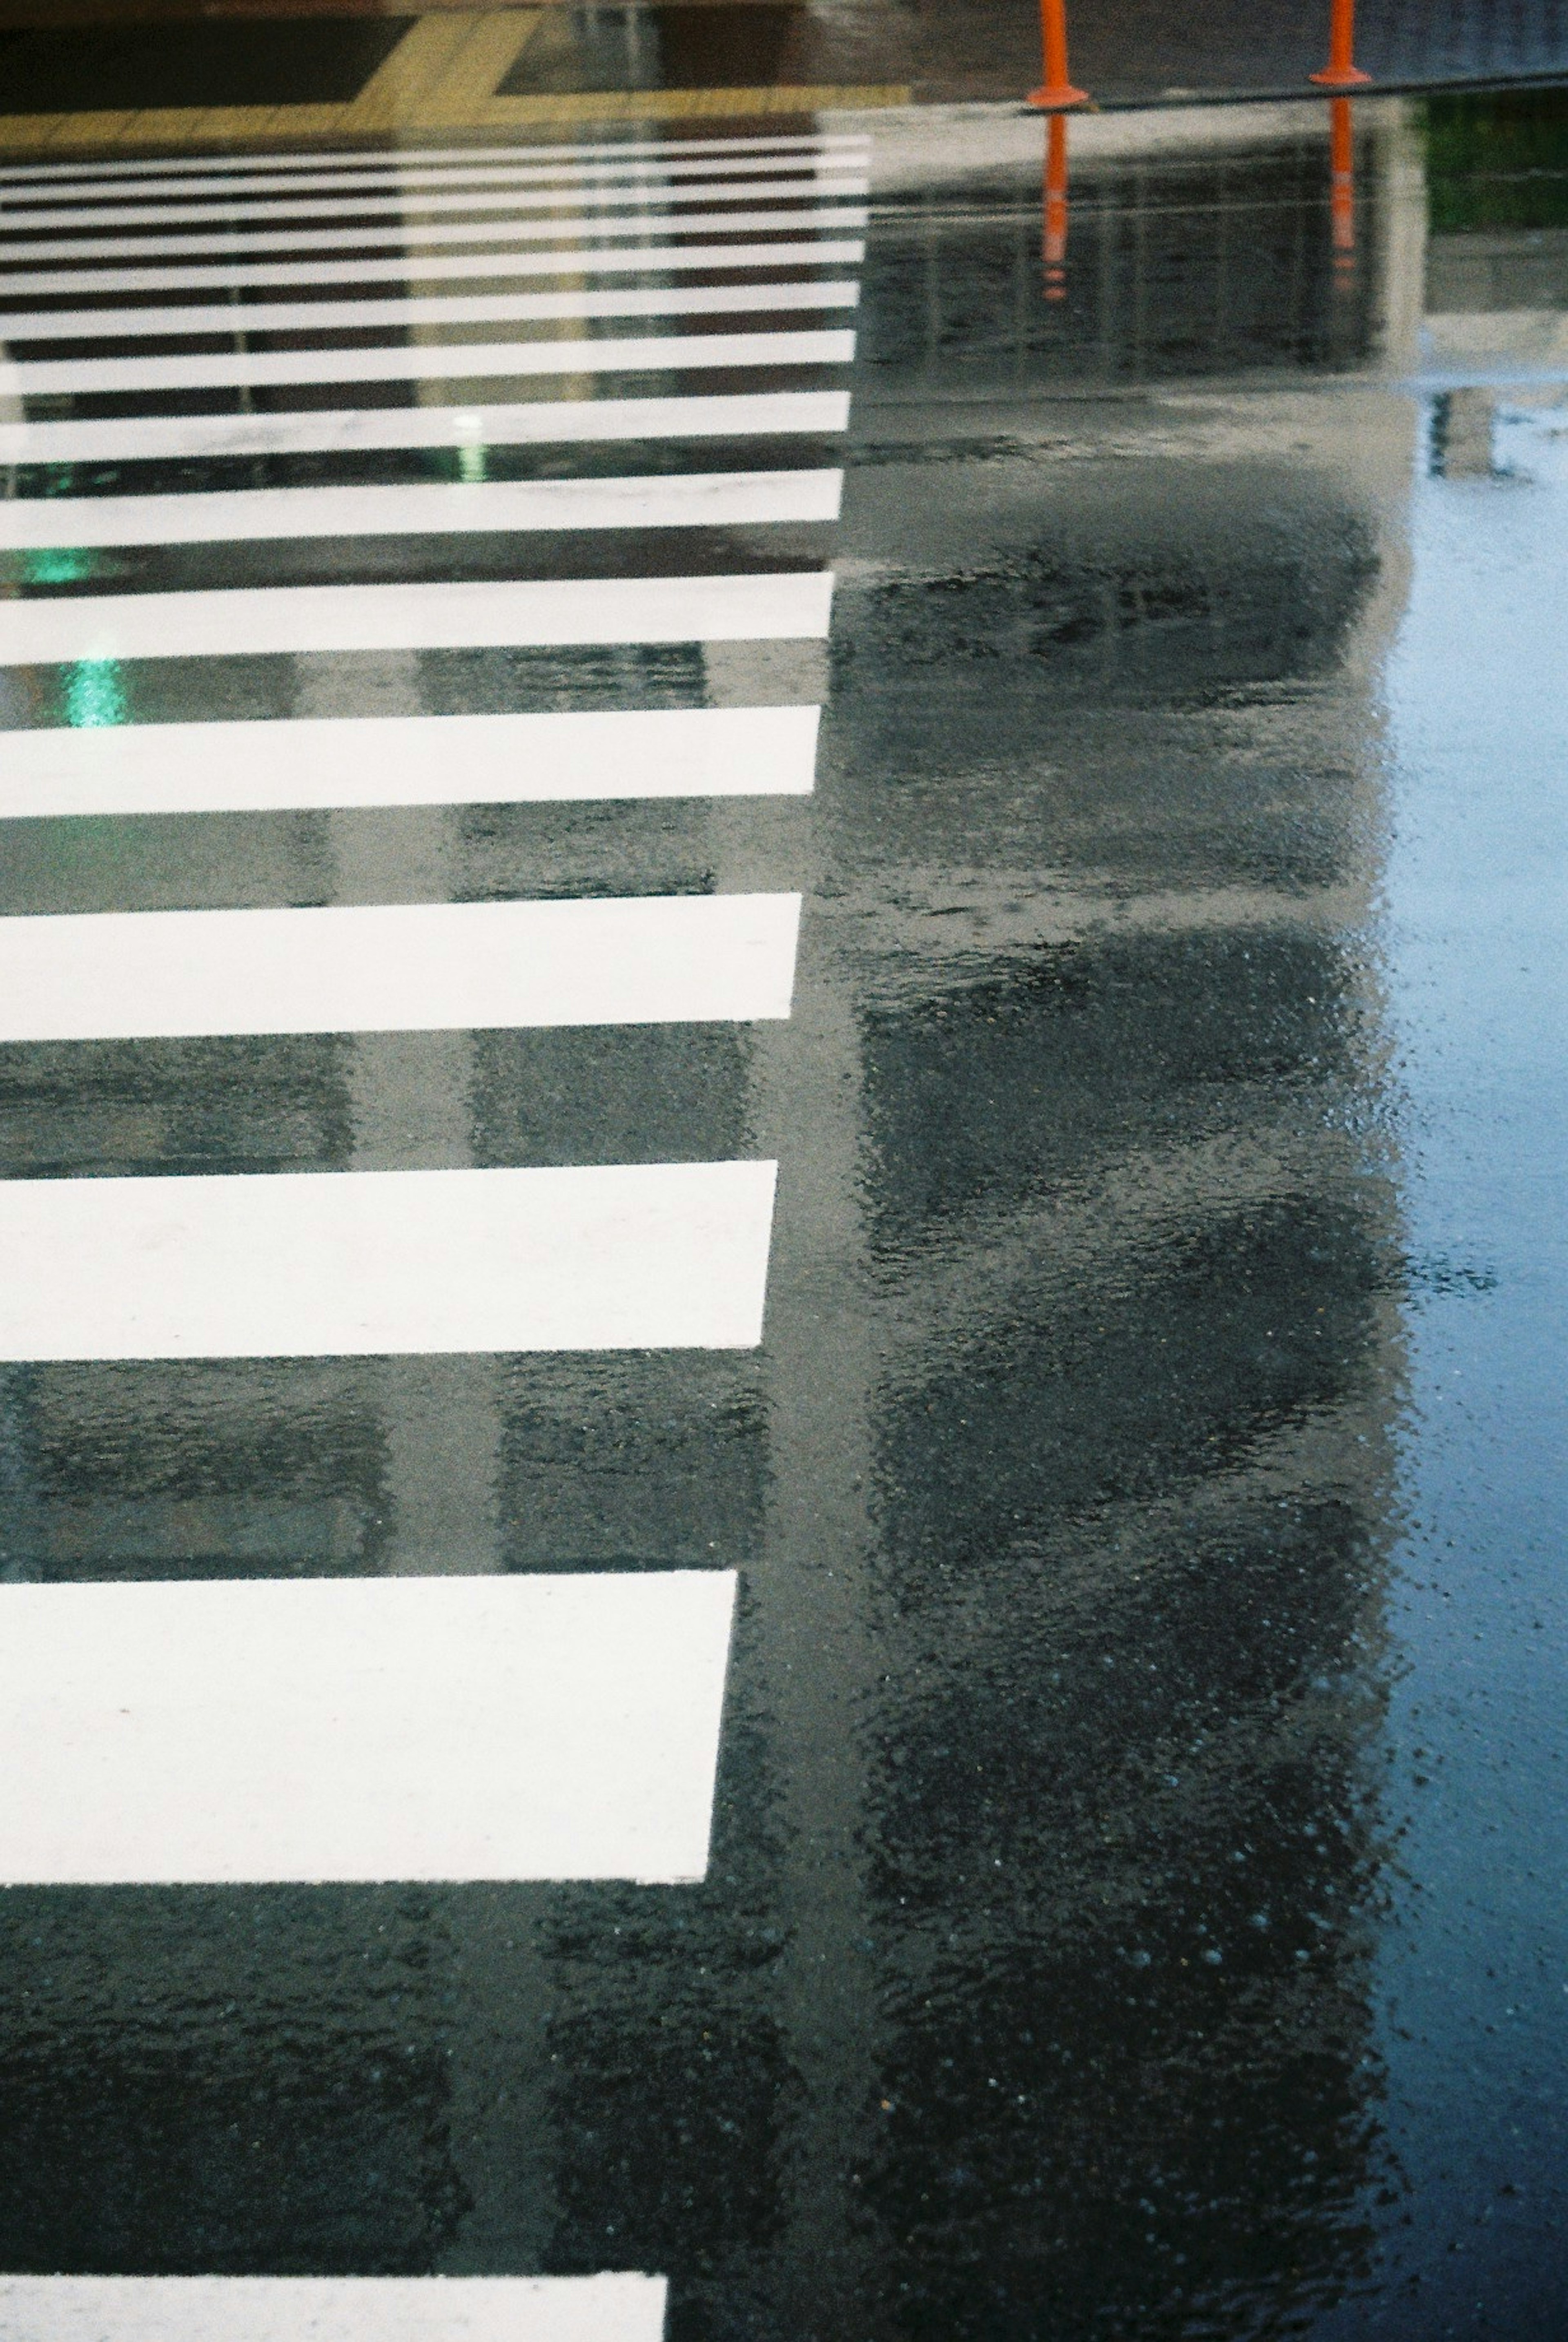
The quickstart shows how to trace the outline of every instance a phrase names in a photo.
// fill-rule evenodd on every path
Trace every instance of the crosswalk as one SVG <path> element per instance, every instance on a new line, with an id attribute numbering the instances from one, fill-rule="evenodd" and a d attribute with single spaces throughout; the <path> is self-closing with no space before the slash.
<path id="1" fill-rule="evenodd" d="M 572 656 L 663 646 L 811 645 L 828 634 L 833 577 L 803 545 L 837 516 L 843 473 L 822 455 L 845 425 L 868 167 L 860 140 L 794 134 L 750 138 L 20 166 L 0 172 L 0 459 L 14 468 L 0 515 L 0 656 L 35 716 L 0 738 L 0 819 L 10 823 L 595 804 L 808 796 L 820 711 L 807 697 L 741 706 L 572 698 Z M 218 1578 L 0 1586 L 0 1749 L 35 1792 L 0 1818 L 0 1881 L 13 1885 L 701 1878 L 706 1867 L 735 1577 L 725 1568 L 451 1576 L 435 1553 L 401 1577 Z M 31 1177 L 0 1182 L 0 1357 L 15 1363 L 294 1359 L 754 1348 L 763 1334 L 776 1166 L 742 1158 Z M 791 891 L 405 900 L 143 909 L 123 903 L 0 919 L 0 1041 L 156 1045 L 191 1036 L 444 1035 L 565 1027 L 742 1026 L 790 1016 L 801 900 Z M 659 2333 L 660 2278 L 547 2279 L 0 2278 L 0 2320 L 38 2337 L 462 2336 L 547 2342 Z M 387 715 L 355 688 L 359 660 L 552 652 L 565 659 L 550 706 L 439 703 Z M 333 711 L 239 715 L 201 676 L 337 656 Z M 137 685 L 141 672 L 187 677 L 178 712 Z"/>

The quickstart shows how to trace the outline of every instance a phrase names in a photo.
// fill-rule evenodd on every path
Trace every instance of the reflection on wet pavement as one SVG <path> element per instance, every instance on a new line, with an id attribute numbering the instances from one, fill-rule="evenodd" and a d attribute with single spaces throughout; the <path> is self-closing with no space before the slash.
<path id="1" fill-rule="evenodd" d="M 1564 105 L 1531 98 L 1242 108 L 1074 121 L 1042 215 L 1043 125 L 1002 111 L 893 113 L 876 123 L 843 518 L 252 544 L 64 548 L 76 565 L 12 572 L 7 607 L 222 586 L 794 577 L 833 561 L 829 641 L 794 638 L 85 657 L 4 670 L 5 722 L 18 729 L 825 705 L 814 794 L 299 806 L 9 822 L 4 907 L 15 914 L 804 893 L 790 1018 L 6 1043 L 0 1050 L 0 1147 L 13 1180 L 780 1163 L 762 1346 L 27 1362 L 0 1369 L 5 1574 L 15 1586 L 736 1571 L 740 1590 L 705 1877 L 7 1889 L 0 2264 L 12 2273 L 668 2276 L 671 2338 L 810 2337 L 1554 2337 L 1563 2294 L 1561 1466 L 1562 751 Z M 656 372 L 583 372 L 484 398 L 666 402 L 645 443 L 516 442 L 483 450 L 485 482 L 740 476 L 838 465 L 833 418 L 684 435 L 682 401 L 843 387 L 828 360 L 687 369 L 677 340 L 728 325 L 674 319 Z M 17 498 L 478 484 L 453 445 L 19 462 Z M 440 408 L 468 394 L 412 367 L 375 403 L 353 389 L 41 394 L 16 423 Z M 737 281 L 678 255 L 644 281 Z"/>

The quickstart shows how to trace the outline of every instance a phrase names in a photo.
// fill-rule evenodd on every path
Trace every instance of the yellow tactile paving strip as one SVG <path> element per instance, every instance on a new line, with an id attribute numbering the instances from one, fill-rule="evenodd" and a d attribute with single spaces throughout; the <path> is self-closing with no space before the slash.
<path id="1" fill-rule="evenodd" d="M 801 85 L 497 95 L 496 91 L 538 28 L 544 9 L 518 9 L 497 13 L 446 12 L 421 15 L 354 100 L 341 103 L 0 115 L 0 151 L 35 153 L 53 149 L 164 148 L 348 140 L 436 130 L 487 132 L 588 122 L 778 115 L 905 105 L 912 95 L 905 85 Z"/>

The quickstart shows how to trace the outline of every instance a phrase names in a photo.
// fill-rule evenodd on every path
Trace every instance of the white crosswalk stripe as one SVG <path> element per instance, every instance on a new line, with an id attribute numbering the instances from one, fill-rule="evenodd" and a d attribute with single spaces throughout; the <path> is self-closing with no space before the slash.
<path id="1" fill-rule="evenodd" d="M 802 571 L 685 577 L 245 588 L 112 596 L 58 596 L 0 604 L 0 666 L 183 656 L 197 657 L 383 650 L 822 638 L 827 634 L 832 591 L 829 573 Z"/>
<path id="2" fill-rule="evenodd" d="M 838 513 L 843 475 L 834 469 L 783 472 L 699 473 L 582 480 L 428 484 L 398 486 L 275 488 L 121 497 L 25 499 L 0 503 L 0 549 L 175 544 L 376 535 L 701 526 L 833 520 Z"/>
<path id="3" fill-rule="evenodd" d="M 735 709 L 677 709 L 295 719 L 286 726 L 286 755 L 280 755 L 279 726 L 265 719 L 37 729 L 8 734 L 0 763 L 0 818 L 464 803 L 809 795 L 813 787 L 819 710 L 814 706 Z"/>
<path id="4" fill-rule="evenodd" d="M 751 1160 L 700 1164 L 0 1181 L 0 1253 L 6 1264 L 0 1356 L 15 1359 L 327 1356 L 450 1352 L 754 1346 L 761 1336 L 774 1165 Z"/>
<path id="5" fill-rule="evenodd" d="M 584 2277 L 0 2277 L 0 2330 L 30 2342 L 661 2342 L 667 2286 L 662 2277 L 620 2272 Z"/>
<path id="6" fill-rule="evenodd" d="M 797 895 L 732 895 L 536 902 L 60 915 L 0 920 L 0 1040 L 25 1040 L 784 1018 L 789 1012 L 800 902 Z"/>
<path id="7" fill-rule="evenodd" d="M 465 406 L 335 408 L 210 415 L 95 417 L 80 421 L 0 424 L 0 463 L 22 464 L 357 452 L 375 450 L 480 447 L 694 437 L 842 434 L 848 426 L 848 395 L 834 391 L 775 391 L 662 397 L 549 400 Z"/>
<path id="8" fill-rule="evenodd" d="M 775 175 L 786 167 L 803 176 L 840 175 L 864 159 L 864 147 L 799 150 L 792 159 L 774 154 L 747 158 L 727 152 L 721 166 L 705 157 L 667 156 L 554 163 L 533 161 L 413 165 L 372 160 L 335 168 L 234 169 L 229 172 L 152 173 L 135 183 L 129 192 L 135 197 L 206 193 L 265 194 L 353 190 L 389 184 L 401 190 L 467 185 L 519 185 L 546 181 L 589 185 L 606 180 L 678 182 L 684 179 Z M 75 190 L 42 187 L 0 196 L 0 215 L 68 204 Z M 0 172 L 0 189 L 15 185 L 8 175 Z"/>
<path id="9" fill-rule="evenodd" d="M 180 174 L 243 174 L 261 168 L 314 173 L 330 165 L 372 172 L 449 165 L 466 165 L 494 162 L 511 165 L 531 158 L 554 168 L 579 162 L 589 168 L 676 156 L 694 156 L 716 170 L 730 157 L 755 154 L 852 154 L 864 159 L 871 142 L 864 133 L 841 132 L 666 140 L 642 139 L 610 147 L 601 142 L 425 148 L 392 160 L 356 149 L 279 152 L 15 165 L 0 170 L 0 185 L 83 179 L 90 183 Z"/>
<path id="10" fill-rule="evenodd" d="M 387 195 L 376 191 L 277 201 L 60 205 L 17 212 L 0 205 L 0 233 L 11 243 L 37 227 L 137 227 L 174 223 L 244 222 L 345 217 L 405 220 L 410 214 L 568 211 L 577 214 L 646 205 L 650 190 L 639 184 L 582 182 L 571 186 L 424 191 L 413 186 Z M 786 178 L 707 180 L 694 185 L 661 183 L 658 200 L 667 206 L 715 200 L 864 195 L 869 190 L 864 173 L 824 171 Z"/>
<path id="11" fill-rule="evenodd" d="M 734 205 L 689 212 L 562 210 L 546 218 L 490 217 L 464 222 L 406 220 L 394 226 L 367 225 L 337 229 L 268 227 L 217 233 L 57 239 L 9 237 L 0 247 L 0 261 L 125 261 L 266 252 L 370 251 L 383 245 L 413 259 L 415 247 L 482 244 L 490 248 L 527 242 L 564 245 L 567 238 L 589 237 L 600 244 L 635 238 L 662 241 L 680 233 L 753 235 L 771 230 L 794 233 L 864 231 L 870 214 L 865 204 L 821 202 L 821 193 L 791 207 L 754 202 L 766 189 L 755 184 L 737 192 Z M 0 292 L 27 287 L 31 277 L 0 270 Z M 688 190 L 692 201 L 712 202 L 714 190 Z"/>
<path id="12" fill-rule="evenodd" d="M 360 349 L 316 349 L 152 357 L 19 362 L 7 371 L 18 393 L 25 396 L 323 384 L 630 372 L 848 364 L 854 355 L 854 335 L 840 329 L 472 343 Z"/>
<path id="13" fill-rule="evenodd" d="M 25 1768 L 30 1794 L 0 1806 L 0 1881 L 6 1885 L 623 1877 L 653 1883 L 699 1879 L 704 1871 L 734 1577 L 707 1571 L 624 1575 L 42 1586 L 6 1588 L 0 1650 L 0 1761 Z"/>
<path id="14" fill-rule="evenodd" d="M 416 273 L 422 281 L 472 279 L 500 280 L 521 275 L 704 272 L 861 262 L 864 255 L 864 240 L 821 235 L 811 241 L 780 236 L 769 242 L 661 243 L 644 241 L 563 245 L 530 252 L 435 253 L 421 256 Z M 385 258 L 245 263 L 0 273 L 0 296 L 21 295 L 37 298 L 123 292 L 219 289 L 404 281 L 411 273 L 402 250 Z M 16 331 L 16 320 L 0 312 L 0 335 Z M 234 307 L 225 305 L 226 330 L 235 325 Z"/>
<path id="15" fill-rule="evenodd" d="M 326 302 L 205 305 L 200 306 L 16 314 L 4 319 L 8 343 L 110 339 L 263 332 L 298 332 L 634 315 L 657 315 L 756 309 L 827 309 L 854 306 L 858 289 L 852 282 L 820 280 L 739 286 L 584 289 L 551 293 L 504 294 Z"/>
<path id="16" fill-rule="evenodd" d="M 825 183 L 851 182 L 864 193 L 866 172 L 857 157 L 803 155 L 733 160 L 716 175 L 712 165 L 691 159 L 600 166 L 478 165 L 289 174 L 155 179 L 123 188 L 0 189 L 0 232 L 19 232 L 51 224 L 137 225 L 167 217 L 297 215 L 319 210 L 325 215 L 357 209 L 365 199 L 419 209 L 436 208 L 498 207 L 512 195 L 524 206 L 581 193 L 634 201 L 696 181 L 724 193 L 752 178 L 770 190 L 812 194 Z M 282 204 L 234 204 L 235 197 L 288 196 Z M 215 195 L 226 199 L 221 206 L 179 200 Z"/>

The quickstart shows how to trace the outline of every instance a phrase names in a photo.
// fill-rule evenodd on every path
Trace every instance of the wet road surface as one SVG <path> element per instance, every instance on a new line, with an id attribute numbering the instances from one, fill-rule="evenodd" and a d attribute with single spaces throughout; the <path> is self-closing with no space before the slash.
<path id="1" fill-rule="evenodd" d="M 30 2337 L 401 2334 L 710 2337 L 1556 2337 L 1567 2292 L 1562 1759 L 1564 268 L 1552 106 L 1520 117 L 1363 108 L 1335 206 L 1323 107 L 1074 123 L 1067 223 L 1042 254 L 1041 126 L 1002 112 L 896 113 L 865 123 L 521 151 L 229 158 L 0 176 L 5 331 L 0 1185 L 5 1746 L 0 2331 Z M 334 2279 L 327 2290 L 98 2288 L 60 2279 Z"/>

